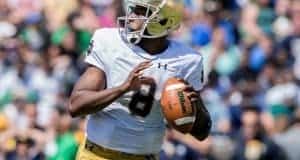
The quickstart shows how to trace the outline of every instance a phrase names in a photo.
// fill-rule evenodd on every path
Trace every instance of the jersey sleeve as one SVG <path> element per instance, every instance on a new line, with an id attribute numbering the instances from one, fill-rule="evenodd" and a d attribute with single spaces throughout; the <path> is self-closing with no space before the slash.
<path id="1" fill-rule="evenodd" d="M 201 56 L 197 56 L 192 63 L 187 67 L 187 71 L 184 78 L 189 84 L 193 86 L 193 88 L 197 91 L 201 90 L 203 86 L 204 77 L 203 62 L 203 58 Z"/>
<path id="2" fill-rule="evenodd" d="M 101 41 L 100 36 L 101 38 L 100 32 L 102 31 L 96 31 L 93 36 L 90 42 L 88 49 L 85 54 L 86 54 L 85 60 L 84 61 L 89 64 L 94 66 L 104 71 L 105 69 L 105 59 L 103 51 L 101 49 Z"/>

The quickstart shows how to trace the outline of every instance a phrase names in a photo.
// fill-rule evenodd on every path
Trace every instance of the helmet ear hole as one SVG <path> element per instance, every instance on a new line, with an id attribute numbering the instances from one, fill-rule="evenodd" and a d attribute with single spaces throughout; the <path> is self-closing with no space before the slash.
<path id="1" fill-rule="evenodd" d="M 168 20 L 168 19 L 165 18 L 165 19 L 160 20 L 159 23 L 163 26 L 167 24 Z"/>

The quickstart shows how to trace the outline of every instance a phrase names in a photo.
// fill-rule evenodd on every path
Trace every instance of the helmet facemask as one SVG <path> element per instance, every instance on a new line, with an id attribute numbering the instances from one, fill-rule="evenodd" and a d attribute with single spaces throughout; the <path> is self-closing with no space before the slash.
<path id="1" fill-rule="evenodd" d="M 140 42 L 142 38 L 157 38 L 162 37 L 168 34 L 168 32 L 166 32 L 162 34 L 157 34 L 155 35 L 148 32 L 147 27 L 152 24 L 159 23 L 162 19 L 162 18 L 159 13 L 164 6 L 167 0 L 163 0 L 155 5 L 147 3 L 137 0 L 127 0 L 126 9 L 126 15 L 123 17 L 119 17 L 118 20 L 119 30 L 120 34 L 127 42 L 131 43 L 136 44 Z M 134 29 L 130 28 L 130 21 L 137 20 L 137 19 L 142 21 L 142 23 L 143 23 L 139 29 Z M 136 13 L 135 9 L 138 8 L 142 8 L 140 7 L 144 8 L 144 13 Z M 131 13 L 136 15 L 135 17 L 131 17 Z"/>

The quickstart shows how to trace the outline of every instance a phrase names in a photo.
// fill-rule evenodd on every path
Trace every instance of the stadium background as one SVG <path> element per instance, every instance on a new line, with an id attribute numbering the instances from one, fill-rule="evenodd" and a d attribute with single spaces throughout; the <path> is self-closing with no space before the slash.
<path id="1" fill-rule="evenodd" d="M 187 135 L 183 136 L 173 131 L 168 131 L 161 153 L 161 160 L 185 160 L 218 159 L 223 160 L 232 159 L 237 160 L 276 159 L 280 160 L 287 159 L 300 160 L 300 99 L 299 95 L 300 65 L 300 0 L 185 0 L 185 14 L 183 24 L 178 32 L 174 33 L 173 38 L 188 44 L 200 51 L 204 58 L 206 86 L 201 94 L 212 117 L 213 125 L 211 136 L 203 142 L 199 142 Z M 57 160 L 73 160 L 78 145 L 83 141 L 85 118 L 72 119 L 66 111 L 67 100 L 74 83 L 85 68 L 83 61 L 84 52 L 87 48 L 93 31 L 98 28 L 116 26 L 116 17 L 122 14 L 121 0 L 0 0 L 0 159 L 13 160 L 17 159 L 36 160 L 42 159 Z"/>

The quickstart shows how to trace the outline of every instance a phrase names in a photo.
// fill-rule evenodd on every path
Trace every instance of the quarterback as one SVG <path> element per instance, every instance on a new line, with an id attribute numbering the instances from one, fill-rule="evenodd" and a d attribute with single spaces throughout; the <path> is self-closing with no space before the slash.
<path id="1" fill-rule="evenodd" d="M 70 114 L 74 117 L 83 116 L 87 115 L 87 121 L 86 138 L 84 143 L 77 152 L 77 160 L 155 160 L 161 148 L 164 134 L 166 127 L 160 106 L 160 98 L 163 85 L 166 80 L 171 77 L 176 77 L 183 80 L 188 84 L 185 90 L 191 99 L 198 102 L 196 119 L 191 133 L 196 139 L 203 140 L 208 136 L 211 125 L 210 117 L 206 109 L 203 105 L 199 92 L 202 87 L 203 72 L 201 55 L 189 47 L 168 38 L 169 34 L 180 26 L 182 15 L 182 4 L 177 0 L 127 0 L 125 4 L 126 6 L 126 16 L 118 18 L 119 28 L 105 28 L 96 30 L 91 41 L 90 46 L 86 56 L 85 61 L 89 66 L 77 82 L 73 90 L 68 107 Z"/>

